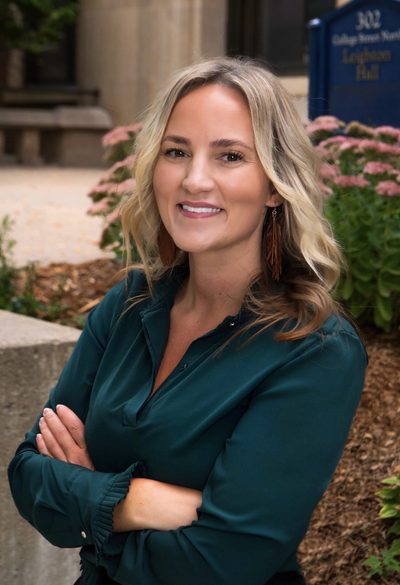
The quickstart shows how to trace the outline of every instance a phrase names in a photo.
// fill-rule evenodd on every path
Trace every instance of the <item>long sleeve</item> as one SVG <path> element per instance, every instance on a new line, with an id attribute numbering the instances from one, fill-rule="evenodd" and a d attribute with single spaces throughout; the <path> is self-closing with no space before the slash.
<path id="1" fill-rule="evenodd" d="M 289 361 L 274 371 L 253 392 L 247 408 L 216 459 L 203 491 L 203 501 L 198 520 L 189 526 L 170 531 L 147 530 L 113 535 L 105 541 L 96 558 L 90 550 L 83 549 L 82 556 L 88 584 L 92 583 L 90 576 L 95 564 L 106 569 L 109 576 L 122 585 L 141 583 L 148 585 L 205 585 L 261 585 L 282 568 L 295 553 L 298 544 L 305 534 L 312 512 L 330 480 L 342 451 L 362 391 L 366 361 L 365 351 L 357 336 L 348 330 L 338 330 L 314 334 L 302 343 Z"/>
<path id="2" fill-rule="evenodd" d="M 112 529 L 112 507 L 126 495 L 133 474 L 142 472 L 140 462 L 134 463 L 120 473 L 107 473 L 89 470 L 79 466 L 59 461 L 39 454 L 36 447 L 36 435 L 39 431 L 39 416 L 31 431 L 26 436 L 9 466 L 8 472 L 13 499 L 22 516 L 32 524 L 50 542 L 61 547 L 75 547 L 93 543 L 99 548 Z M 114 324 L 118 318 L 124 297 L 124 283 L 120 283 L 109 292 L 103 301 L 90 315 L 75 348 L 45 406 L 54 409 L 58 403 L 68 405 L 84 422 L 87 414 L 93 384 Z"/>

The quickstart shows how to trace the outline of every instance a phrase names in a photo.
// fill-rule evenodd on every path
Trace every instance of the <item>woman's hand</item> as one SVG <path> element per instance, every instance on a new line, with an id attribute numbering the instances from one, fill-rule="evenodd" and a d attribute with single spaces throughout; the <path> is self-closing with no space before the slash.
<path id="1" fill-rule="evenodd" d="M 120 532 L 146 529 L 165 530 L 173 530 L 179 527 L 189 525 L 198 518 L 197 511 L 202 502 L 202 492 L 197 490 L 162 482 L 144 478 L 132 478 L 127 497 L 114 507 L 113 524 L 113 532 Z"/>
<path id="2" fill-rule="evenodd" d="M 55 459 L 71 463 L 94 470 L 94 467 L 87 449 L 84 434 L 84 425 L 77 415 L 69 408 L 64 405 L 58 405 L 55 412 L 48 408 L 44 409 L 43 416 L 39 421 L 40 433 L 36 437 L 36 442 L 38 450 L 42 455 L 46 455 Z"/>

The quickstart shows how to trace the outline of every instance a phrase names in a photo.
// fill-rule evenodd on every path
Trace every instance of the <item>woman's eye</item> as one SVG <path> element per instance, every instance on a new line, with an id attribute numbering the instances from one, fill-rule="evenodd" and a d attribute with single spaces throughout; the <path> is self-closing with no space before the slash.
<path id="1" fill-rule="evenodd" d="M 222 159 L 226 162 L 237 162 L 242 160 L 243 159 L 243 155 L 241 153 L 237 152 L 227 152 L 229 153 L 225 153 L 222 155 Z"/>
<path id="2" fill-rule="evenodd" d="M 176 148 L 170 148 L 166 150 L 164 154 L 169 157 L 172 158 L 177 158 L 184 157 L 185 155 L 184 151 L 181 150 Z"/>

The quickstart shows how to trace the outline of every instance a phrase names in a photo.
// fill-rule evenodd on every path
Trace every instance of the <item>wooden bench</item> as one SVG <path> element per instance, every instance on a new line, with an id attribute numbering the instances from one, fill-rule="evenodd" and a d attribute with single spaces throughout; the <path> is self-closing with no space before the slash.
<path id="1" fill-rule="evenodd" d="M 41 164 L 42 162 L 57 163 L 64 166 L 102 166 L 103 152 L 101 144 L 101 136 L 113 127 L 110 115 L 102 108 L 95 106 L 60 106 L 52 109 L 14 108 L 0 108 L 0 161 L 6 157 L 6 133 L 10 133 L 13 139 L 15 156 L 19 163 L 31 165 Z"/>

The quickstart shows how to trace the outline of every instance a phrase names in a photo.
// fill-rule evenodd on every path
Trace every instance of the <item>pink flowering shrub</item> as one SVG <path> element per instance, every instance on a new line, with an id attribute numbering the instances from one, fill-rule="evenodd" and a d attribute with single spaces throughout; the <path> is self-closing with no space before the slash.
<path id="1" fill-rule="evenodd" d="M 325 213 L 333 226 L 336 236 L 342 247 L 347 261 L 347 271 L 343 274 L 337 289 L 337 295 L 352 315 L 362 323 L 374 325 L 386 331 L 391 331 L 400 324 L 400 130 L 389 126 L 374 128 L 355 122 L 346 125 L 337 121 L 336 128 L 329 132 L 327 121 L 323 117 L 315 119 L 308 127 L 308 132 L 322 160 L 321 173 L 322 193 L 325 198 Z"/>
<path id="2" fill-rule="evenodd" d="M 121 203 L 135 189 L 135 182 L 133 174 L 134 157 L 132 153 L 136 134 L 141 128 L 141 124 L 133 124 L 128 126 L 118 127 L 107 133 L 103 138 L 103 145 L 106 150 L 106 159 L 114 163 L 102 176 L 99 183 L 90 190 L 89 195 L 93 202 L 87 211 L 87 214 L 104 217 L 104 225 L 100 244 L 101 248 L 113 251 L 118 259 L 123 257 L 123 246 L 119 214 Z"/>
<path id="3" fill-rule="evenodd" d="M 400 196 L 400 185 L 399 183 L 392 180 L 390 181 L 383 181 L 379 182 L 376 188 L 376 191 L 379 195 L 392 197 L 393 196 Z"/>
<path id="4" fill-rule="evenodd" d="M 308 134 L 318 138 L 319 141 L 344 127 L 344 123 L 337 118 L 333 116 L 319 116 L 313 121 L 309 123 L 306 129 Z"/>
<path id="5" fill-rule="evenodd" d="M 389 163 L 378 162 L 374 161 L 369 161 L 364 167 L 363 172 L 367 175 L 383 175 L 386 173 L 391 173 L 394 169 L 393 165 Z"/>

